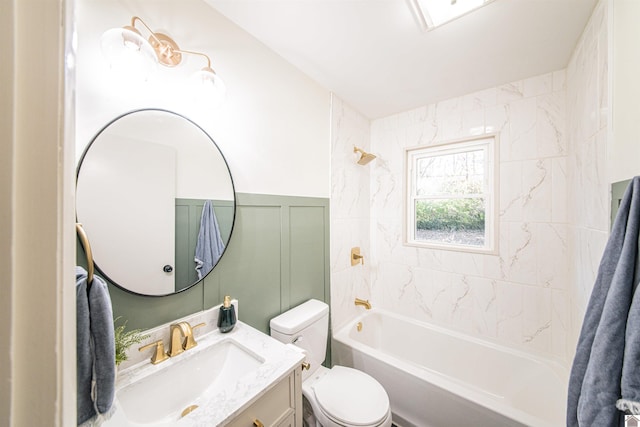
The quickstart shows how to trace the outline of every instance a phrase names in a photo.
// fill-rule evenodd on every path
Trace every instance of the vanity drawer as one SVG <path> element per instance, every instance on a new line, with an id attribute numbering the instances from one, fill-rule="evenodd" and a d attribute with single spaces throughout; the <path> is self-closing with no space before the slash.
<path id="1" fill-rule="evenodd" d="M 231 427 L 252 427 L 260 425 L 254 422 L 256 419 L 266 427 L 275 426 L 282 426 L 295 425 L 291 422 L 287 423 L 288 420 L 294 420 L 296 402 L 295 393 L 295 372 L 292 372 L 289 376 L 283 379 L 258 400 L 240 414 L 227 425 Z"/>
<path id="2" fill-rule="evenodd" d="M 277 424 L 277 427 L 295 427 L 295 413 L 292 413 L 281 422 Z"/>

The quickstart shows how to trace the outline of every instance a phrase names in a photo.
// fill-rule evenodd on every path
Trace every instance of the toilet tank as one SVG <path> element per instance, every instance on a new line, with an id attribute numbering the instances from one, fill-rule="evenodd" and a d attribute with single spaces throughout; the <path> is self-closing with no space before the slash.
<path id="1" fill-rule="evenodd" d="M 306 351 L 307 355 L 307 360 L 313 368 L 318 366 L 324 362 L 326 350 L 328 334 L 328 328 L 329 308 L 327 304 L 319 300 L 311 299 L 273 318 L 270 322 L 271 336 L 284 343 L 292 343 Z"/>

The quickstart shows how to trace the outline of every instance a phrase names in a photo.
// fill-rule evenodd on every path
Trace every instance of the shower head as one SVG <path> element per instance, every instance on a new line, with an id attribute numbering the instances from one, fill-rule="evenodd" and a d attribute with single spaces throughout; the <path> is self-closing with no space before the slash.
<path id="1" fill-rule="evenodd" d="M 360 165 L 365 165 L 367 164 L 376 158 L 376 156 L 372 154 L 368 153 L 361 149 L 357 147 L 354 147 L 354 153 L 360 152 L 362 154 L 361 155 L 357 162 Z"/>

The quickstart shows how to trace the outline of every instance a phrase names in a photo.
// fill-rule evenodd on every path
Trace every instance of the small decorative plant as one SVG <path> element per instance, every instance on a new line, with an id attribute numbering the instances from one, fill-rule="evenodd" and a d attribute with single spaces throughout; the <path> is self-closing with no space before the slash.
<path id="1" fill-rule="evenodd" d="M 115 362 L 117 366 L 128 358 L 126 353 L 128 348 L 134 344 L 140 343 L 149 337 L 149 334 L 142 334 L 142 329 L 136 329 L 125 332 L 127 321 L 126 319 L 120 326 L 116 326 L 116 322 L 122 317 L 120 316 L 114 319 L 115 356 Z"/>

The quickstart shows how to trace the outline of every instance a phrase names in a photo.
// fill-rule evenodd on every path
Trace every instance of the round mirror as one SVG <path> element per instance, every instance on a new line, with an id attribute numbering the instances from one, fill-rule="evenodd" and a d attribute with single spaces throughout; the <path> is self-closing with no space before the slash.
<path id="1" fill-rule="evenodd" d="M 195 284 L 215 267 L 229 243 L 235 217 L 235 192 L 228 164 L 215 142 L 202 128 L 183 116 L 165 110 L 147 109 L 126 113 L 106 125 L 88 145 L 78 165 L 76 189 L 76 215 L 89 237 L 95 266 L 101 275 L 122 289 L 141 295 L 162 296 L 185 290 Z"/>

